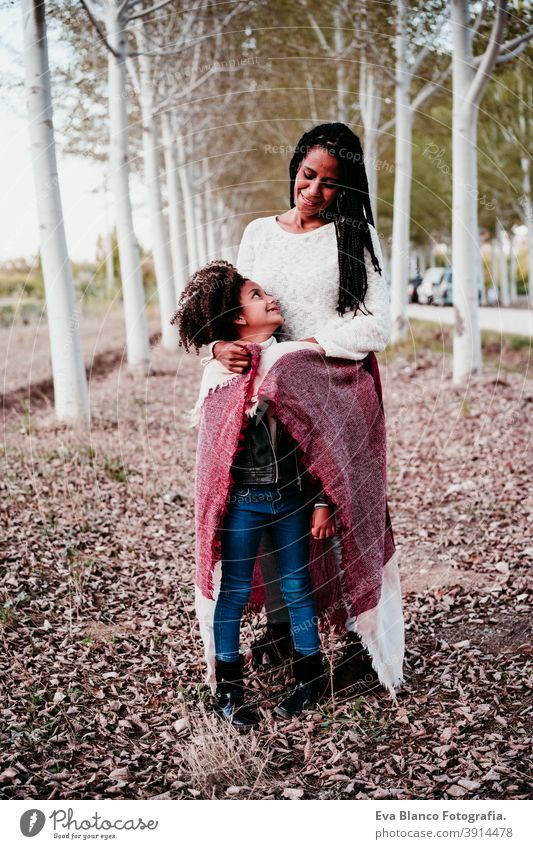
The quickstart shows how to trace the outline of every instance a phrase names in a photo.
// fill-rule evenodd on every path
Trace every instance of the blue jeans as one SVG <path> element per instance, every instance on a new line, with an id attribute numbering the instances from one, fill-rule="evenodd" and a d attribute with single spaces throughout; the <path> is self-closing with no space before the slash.
<path id="1" fill-rule="evenodd" d="M 225 517 L 221 540 L 222 575 L 219 593 L 214 615 L 214 634 L 217 660 L 232 662 L 239 659 L 240 625 L 242 615 L 250 596 L 254 566 L 262 533 L 267 525 L 271 526 L 274 536 L 276 556 L 282 595 L 288 608 L 294 644 L 297 651 L 304 655 L 316 654 L 320 649 L 317 623 L 318 619 L 308 567 L 311 512 L 299 490 L 281 490 L 274 484 L 268 488 L 234 484 L 228 496 L 229 507 Z"/>

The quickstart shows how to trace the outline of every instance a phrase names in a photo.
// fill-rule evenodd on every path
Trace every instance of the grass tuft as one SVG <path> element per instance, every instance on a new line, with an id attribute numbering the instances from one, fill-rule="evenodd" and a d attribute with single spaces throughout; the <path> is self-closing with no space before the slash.
<path id="1" fill-rule="evenodd" d="M 182 751 L 183 761 L 183 777 L 204 798 L 214 798 L 223 794 L 228 787 L 244 787 L 250 794 L 263 775 L 268 772 L 271 762 L 270 753 L 253 731 L 242 733 L 237 731 L 228 723 L 209 713 L 204 706 L 200 704 L 198 713 L 190 714 L 191 737 Z"/>

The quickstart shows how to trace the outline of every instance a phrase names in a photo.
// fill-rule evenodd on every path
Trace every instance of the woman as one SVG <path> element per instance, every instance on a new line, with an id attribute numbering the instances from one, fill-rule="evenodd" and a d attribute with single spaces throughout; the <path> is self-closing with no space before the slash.
<path id="1" fill-rule="evenodd" d="M 281 215 L 255 219 L 245 228 L 238 254 L 237 269 L 246 277 L 259 281 L 278 300 L 285 322 L 278 338 L 283 340 L 301 340 L 319 343 L 324 356 L 362 361 L 370 352 L 383 350 L 391 337 L 388 288 L 381 270 L 382 256 L 372 214 L 360 140 L 342 122 L 318 125 L 301 137 L 290 163 L 290 209 Z M 259 657 L 275 642 L 282 657 L 287 655 L 290 638 L 287 612 L 280 595 L 275 575 L 264 575 L 267 594 L 267 633 L 257 644 Z M 340 689 L 371 671 L 371 665 L 353 632 L 334 683 Z M 241 342 L 217 340 L 210 345 L 211 355 L 230 371 L 243 374 L 250 366 L 250 355 Z M 347 630 L 354 632 L 354 621 L 347 621 Z"/>

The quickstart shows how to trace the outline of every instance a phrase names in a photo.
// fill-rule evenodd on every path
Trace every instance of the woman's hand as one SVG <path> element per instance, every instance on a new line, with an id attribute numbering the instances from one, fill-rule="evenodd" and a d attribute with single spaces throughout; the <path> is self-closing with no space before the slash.
<path id="1" fill-rule="evenodd" d="M 311 520 L 311 534 L 316 539 L 327 539 L 335 535 L 336 529 L 336 523 L 331 508 L 327 507 L 319 507 L 314 509 Z"/>
<path id="2" fill-rule="evenodd" d="M 304 339 L 299 341 L 305 341 L 313 343 L 317 345 L 319 345 L 319 350 L 321 354 L 325 355 L 325 350 L 322 348 L 314 337 Z"/>
<path id="3" fill-rule="evenodd" d="M 251 362 L 251 352 L 246 350 L 245 343 L 238 341 L 231 341 L 227 342 L 219 341 L 213 347 L 213 356 L 229 371 L 242 374 L 250 368 Z"/>

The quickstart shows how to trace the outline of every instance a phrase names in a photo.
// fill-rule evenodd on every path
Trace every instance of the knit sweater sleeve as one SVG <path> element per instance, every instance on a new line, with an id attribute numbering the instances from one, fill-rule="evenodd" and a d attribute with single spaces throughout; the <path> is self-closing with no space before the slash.
<path id="1" fill-rule="evenodd" d="M 326 356 L 357 360 L 363 359 L 369 351 L 383 351 L 388 343 L 391 335 L 390 300 L 388 286 L 383 273 L 383 259 L 378 237 L 375 228 L 369 224 L 369 228 L 373 242 L 375 254 L 382 269 L 381 275 L 374 269 L 369 251 L 364 247 L 364 254 L 368 286 L 364 304 L 371 316 L 359 311 L 354 317 L 352 309 L 342 316 L 337 315 L 323 323 L 313 335 L 325 351 Z"/>
<path id="2" fill-rule="evenodd" d="M 254 257 L 253 236 L 253 226 L 254 222 L 250 222 L 246 227 L 241 238 L 236 263 L 237 270 L 242 276 L 249 279 L 253 272 Z"/>

